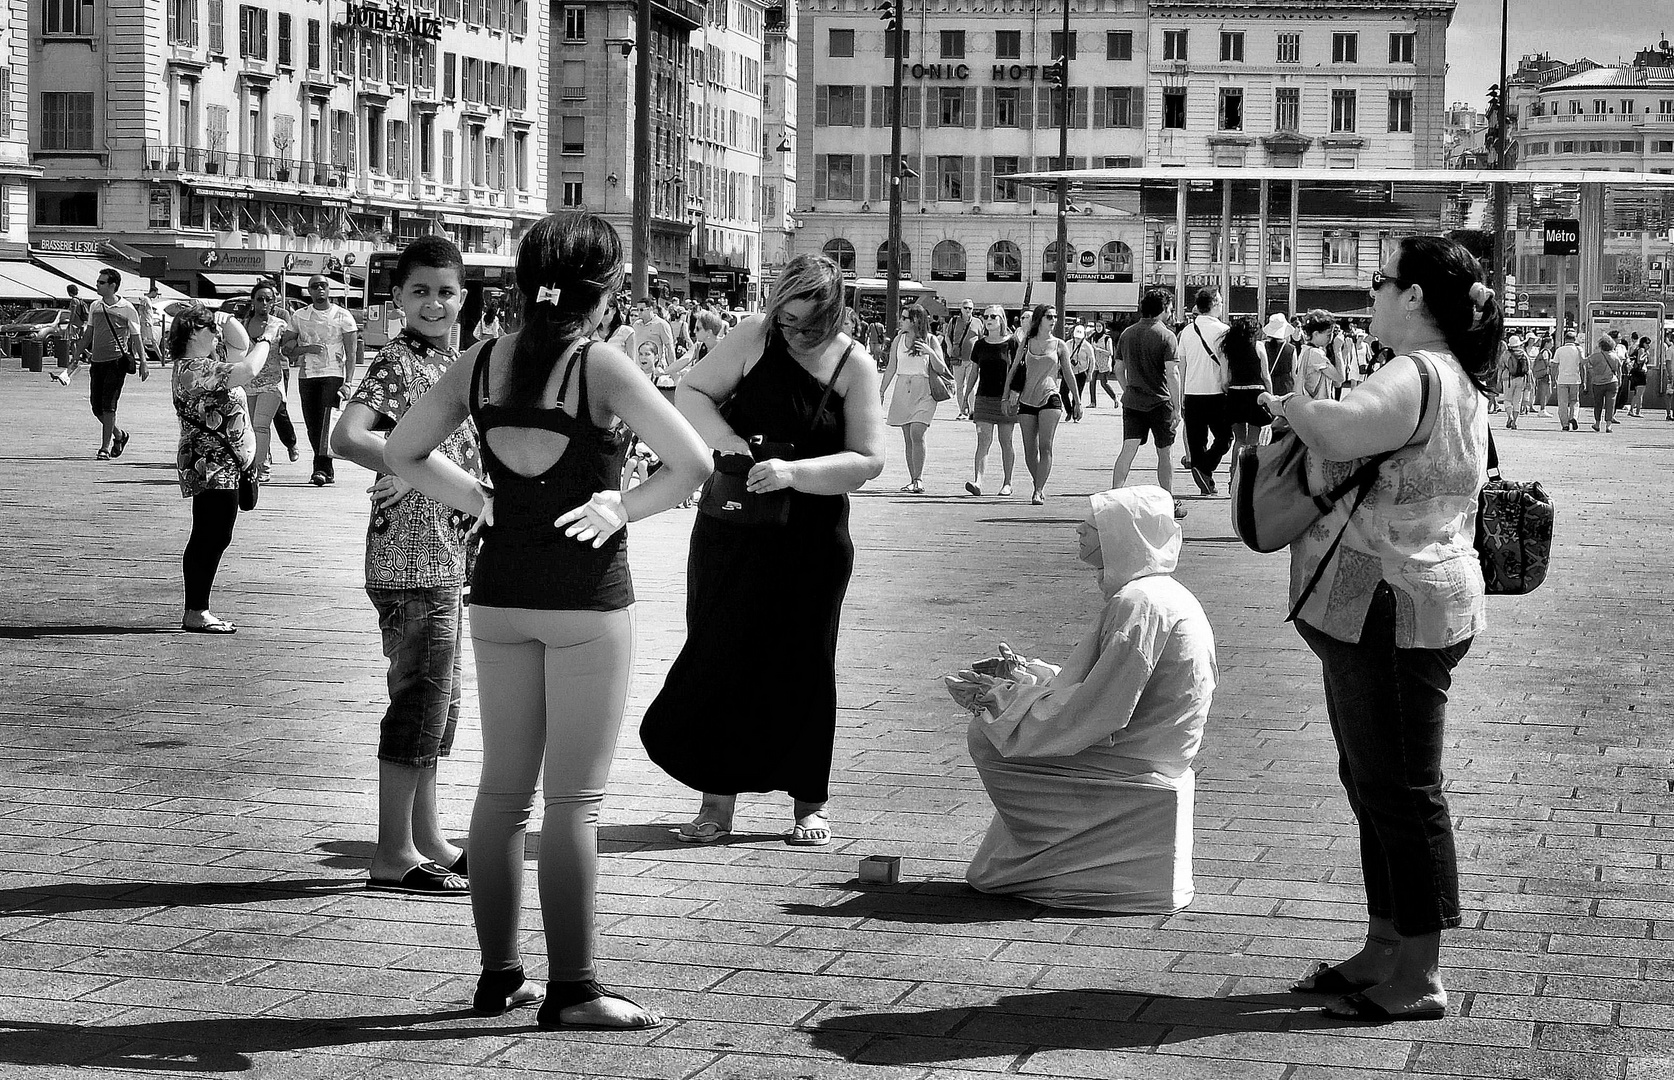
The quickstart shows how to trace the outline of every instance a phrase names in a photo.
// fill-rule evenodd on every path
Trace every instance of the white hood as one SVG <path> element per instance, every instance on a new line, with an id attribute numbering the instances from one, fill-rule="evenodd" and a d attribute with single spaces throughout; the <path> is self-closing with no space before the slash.
<path id="1" fill-rule="evenodd" d="M 1090 520 L 1098 532 L 1102 561 L 1101 585 L 1104 595 L 1111 596 L 1132 580 L 1145 576 L 1172 574 L 1176 568 L 1182 541 L 1182 529 L 1173 516 L 1174 500 L 1166 491 L 1157 486 L 1139 486 L 1103 491 L 1092 495 Z"/>

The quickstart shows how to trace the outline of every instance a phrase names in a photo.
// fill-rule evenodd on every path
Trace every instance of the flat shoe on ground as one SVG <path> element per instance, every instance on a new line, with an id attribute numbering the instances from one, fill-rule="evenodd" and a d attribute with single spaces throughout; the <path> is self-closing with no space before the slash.
<path id="1" fill-rule="evenodd" d="M 467 880 L 436 863 L 426 862 L 413 867 L 397 880 L 370 878 L 366 886 L 369 890 L 397 892 L 406 894 L 436 896 L 464 896 L 469 894 L 469 884 Z"/>
<path id="2" fill-rule="evenodd" d="M 329 481 L 324 473 L 316 471 L 310 476 L 310 483 L 317 487 L 323 487 Z"/>
<path id="3" fill-rule="evenodd" d="M 784 834 L 784 840 L 788 845 L 816 847 L 829 845 L 831 839 L 828 817 L 822 812 L 807 816 L 819 818 L 823 824 L 812 824 L 806 825 L 799 823 L 794 824 L 791 830 Z"/>
<path id="4" fill-rule="evenodd" d="M 1343 975 L 1340 970 L 1329 962 L 1321 960 L 1317 962 L 1316 967 L 1300 980 L 1289 986 L 1292 993 L 1318 993 L 1336 995 L 1350 995 L 1366 989 L 1375 984 L 1370 981 L 1351 980 Z"/>
<path id="5" fill-rule="evenodd" d="M 96 453 L 96 460 L 100 460 L 102 461 L 111 459 L 110 453 L 104 449 L 99 449 Z"/>
<path id="6" fill-rule="evenodd" d="M 183 632 L 206 634 L 236 634 L 236 629 L 232 624 L 220 619 L 212 618 L 203 624 L 191 625 L 183 622 L 181 628 Z"/>
<path id="7" fill-rule="evenodd" d="M 998 493 L 1001 497 L 1008 497 L 1013 494 L 1012 487 L 1009 483 L 1001 486 Z"/>
<path id="8" fill-rule="evenodd" d="M 484 971 L 480 976 L 472 1003 L 472 1012 L 478 1015 L 497 1016 L 519 1006 L 539 1003 L 544 1000 L 545 994 L 527 981 L 522 966 L 508 971 Z M 520 994 L 526 985 L 531 988 L 529 994 Z"/>
<path id="9" fill-rule="evenodd" d="M 447 868 L 449 872 L 463 878 L 468 878 L 468 873 L 467 852 L 462 849 L 457 859 L 451 864 Z"/>
<path id="10" fill-rule="evenodd" d="M 983 493 L 979 485 L 973 482 L 966 482 L 964 485 L 965 490 L 970 494 L 974 496 L 981 496 Z"/>
<path id="11" fill-rule="evenodd" d="M 1362 993 L 1354 993 L 1322 1009 L 1323 1015 L 1333 1019 L 1359 1023 L 1376 1024 L 1407 1021 L 1427 1021 L 1443 1019 L 1446 1015 L 1446 1006 L 1425 1006 L 1391 1012 Z"/>
<path id="12" fill-rule="evenodd" d="M 730 835 L 731 830 L 717 822 L 704 820 L 685 823 L 676 832 L 676 837 L 681 843 L 708 844 L 714 843 Z"/>
<path id="13" fill-rule="evenodd" d="M 113 459 L 121 457 L 132 435 L 126 430 L 118 430 L 113 438 L 110 455 Z"/>

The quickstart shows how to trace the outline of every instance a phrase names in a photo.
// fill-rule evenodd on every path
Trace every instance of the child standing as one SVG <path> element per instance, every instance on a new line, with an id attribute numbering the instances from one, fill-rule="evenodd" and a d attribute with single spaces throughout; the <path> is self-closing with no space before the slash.
<path id="1" fill-rule="evenodd" d="M 392 473 L 384 459 L 385 435 L 458 357 L 448 344 L 464 300 L 462 257 L 452 241 L 432 236 L 413 241 L 403 252 L 394 271 L 394 296 L 405 315 L 406 328 L 370 364 L 332 436 L 331 451 L 375 471 L 365 567 L 367 592 L 378 614 L 388 672 L 390 703 L 382 722 L 379 746 L 378 837 L 370 868 L 369 888 L 424 895 L 468 895 L 466 855 L 443 836 L 436 807 L 437 761 L 451 750 L 461 704 L 461 595 L 468 573 L 471 518 L 416 491 Z M 446 457 L 473 475 L 481 475 L 474 431 L 468 419 L 441 444 Z"/>

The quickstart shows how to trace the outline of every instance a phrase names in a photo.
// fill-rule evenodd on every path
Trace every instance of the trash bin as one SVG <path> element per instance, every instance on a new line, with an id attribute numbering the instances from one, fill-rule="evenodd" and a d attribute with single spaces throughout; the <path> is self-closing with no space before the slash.
<path id="1" fill-rule="evenodd" d="M 52 337 L 51 342 L 51 354 L 56 358 L 56 366 L 60 368 L 66 368 L 70 367 L 69 352 L 69 343 L 67 339 L 62 337 Z"/>
<path id="2" fill-rule="evenodd" d="M 41 342 L 31 337 L 25 337 L 19 343 L 23 369 L 33 372 L 41 372 L 43 367 L 43 346 Z"/>

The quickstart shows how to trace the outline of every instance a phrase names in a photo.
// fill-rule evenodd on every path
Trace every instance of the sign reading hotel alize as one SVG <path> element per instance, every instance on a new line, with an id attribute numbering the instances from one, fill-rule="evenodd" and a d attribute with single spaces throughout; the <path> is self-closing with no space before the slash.
<path id="1" fill-rule="evenodd" d="M 441 38 L 441 20 L 433 16 L 417 15 L 405 10 L 395 9 L 388 10 L 365 3 L 350 2 L 347 6 L 343 25 L 364 29 L 368 29 L 395 35 L 405 35 L 435 40 Z"/>

